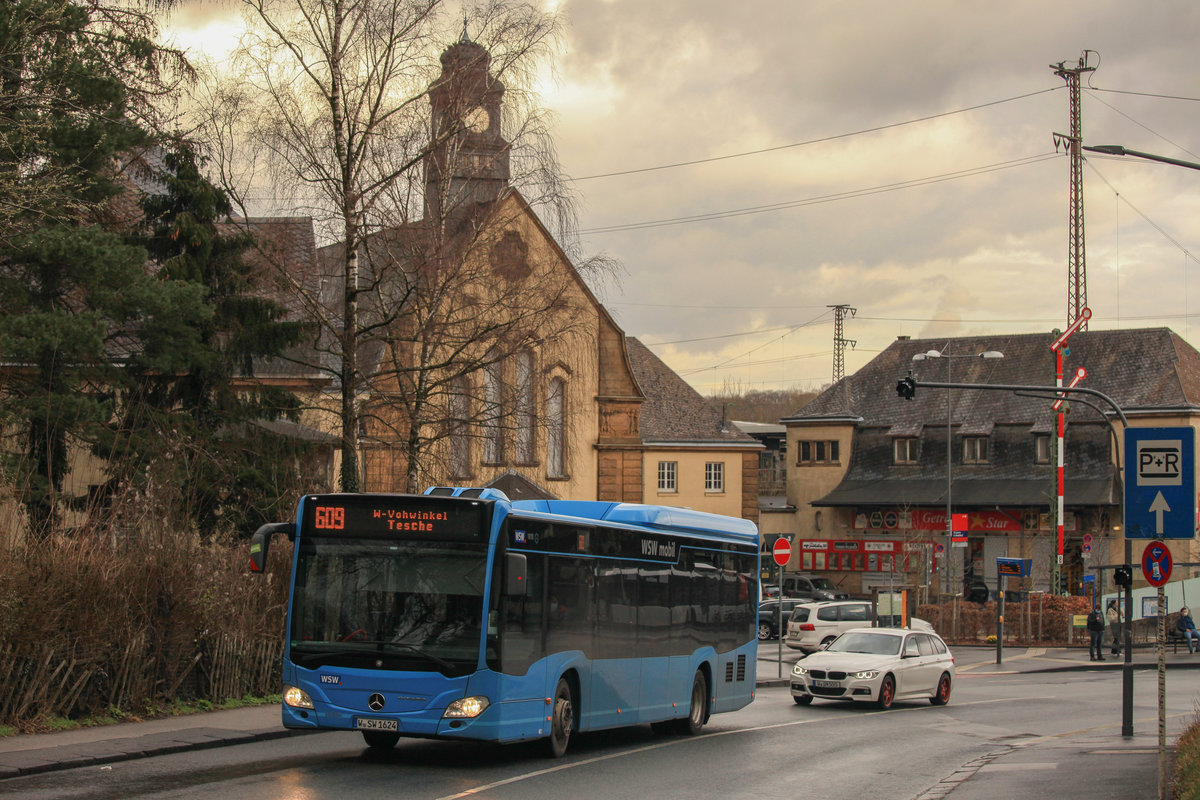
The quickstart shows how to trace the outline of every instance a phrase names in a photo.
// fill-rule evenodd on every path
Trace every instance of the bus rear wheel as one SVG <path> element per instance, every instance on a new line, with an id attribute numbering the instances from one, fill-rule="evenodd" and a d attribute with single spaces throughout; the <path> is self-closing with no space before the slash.
<path id="1" fill-rule="evenodd" d="M 565 678 L 560 678 L 558 682 L 551 707 L 550 722 L 550 732 L 547 742 L 547 754 L 553 758 L 559 758 L 565 754 L 574 726 L 574 709 L 575 703 L 570 685 Z"/>
<path id="2" fill-rule="evenodd" d="M 708 718 L 708 682 L 702 670 L 697 670 L 694 676 L 689 709 L 689 715 L 685 718 L 678 720 L 678 731 L 685 735 L 693 736 L 699 734 Z"/>
<path id="3" fill-rule="evenodd" d="M 376 731 L 364 730 L 362 734 L 366 744 L 370 748 L 384 750 L 393 748 L 398 742 L 400 737 L 398 733 L 383 731 Z"/>

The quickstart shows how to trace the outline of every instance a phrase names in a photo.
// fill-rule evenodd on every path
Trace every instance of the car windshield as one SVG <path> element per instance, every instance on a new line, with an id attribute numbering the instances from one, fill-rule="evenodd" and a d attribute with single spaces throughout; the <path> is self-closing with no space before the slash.
<path id="1" fill-rule="evenodd" d="M 836 652 L 857 653 L 879 655 L 895 655 L 899 653 L 901 637 L 892 635 L 866 632 L 850 632 L 842 635 L 827 647 L 826 652 Z"/>
<path id="2" fill-rule="evenodd" d="M 823 590 L 836 591 L 837 587 L 827 578 L 821 577 L 811 579 L 812 584 L 815 589 Z"/>

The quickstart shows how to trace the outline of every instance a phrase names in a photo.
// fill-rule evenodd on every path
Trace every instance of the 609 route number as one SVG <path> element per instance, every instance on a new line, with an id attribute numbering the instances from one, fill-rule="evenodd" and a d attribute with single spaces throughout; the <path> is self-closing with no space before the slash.
<path id="1" fill-rule="evenodd" d="M 345 528 L 345 509 L 342 507 L 328 507 L 318 506 L 315 508 L 314 521 L 314 527 L 317 529 L 329 529 L 340 530 Z"/>

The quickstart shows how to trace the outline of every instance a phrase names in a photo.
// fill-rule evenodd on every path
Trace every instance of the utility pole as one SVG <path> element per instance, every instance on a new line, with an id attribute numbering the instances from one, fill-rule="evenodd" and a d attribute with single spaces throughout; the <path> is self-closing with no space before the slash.
<path id="1" fill-rule="evenodd" d="M 1066 321 L 1068 326 L 1078 320 L 1083 309 L 1087 308 L 1084 219 L 1084 200 L 1082 182 L 1081 80 L 1081 73 L 1093 72 L 1096 68 L 1087 64 L 1088 56 L 1093 52 L 1085 49 L 1075 67 L 1066 67 L 1065 62 L 1049 65 L 1056 75 L 1066 80 L 1069 89 L 1070 105 L 1070 133 L 1066 135 L 1054 133 L 1055 145 L 1066 144 L 1070 162 L 1069 234 L 1068 255 L 1068 299 Z M 1086 321 L 1082 329 L 1086 330 Z"/>
<path id="2" fill-rule="evenodd" d="M 843 326 L 845 315 L 848 311 L 852 317 L 856 315 L 857 309 L 844 305 L 830 305 L 826 307 L 834 309 L 835 320 L 834 325 L 834 355 L 832 379 L 835 384 L 845 376 L 845 348 L 847 344 L 852 348 L 856 346 L 856 340 L 845 339 L 843 335 Z"/>

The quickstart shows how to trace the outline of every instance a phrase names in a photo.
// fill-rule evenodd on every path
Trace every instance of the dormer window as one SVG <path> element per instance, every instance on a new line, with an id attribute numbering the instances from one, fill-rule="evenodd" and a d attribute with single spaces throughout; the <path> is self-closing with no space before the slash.
<path id="1" fill-rule="evenodd" d="M 919 447 L 919 438 L 915 437 L 897 437 L 893 439 L 893 463 L 897 465 L 913 465 L 918 463 Z"/>
<path id="2" fill-rule="evenodd" d="M 988 437 L 982 436 L 963 436 L 963 464 L 984 464 L 988 463 Z"/>
<path id="3" fill-rule="evenodd" d="M 1034 438 L 1035 450 L 1035 464 L 1049 464 L 1051 455 L 1050 437 L 1049 434 L 1036 434 Z"/>

